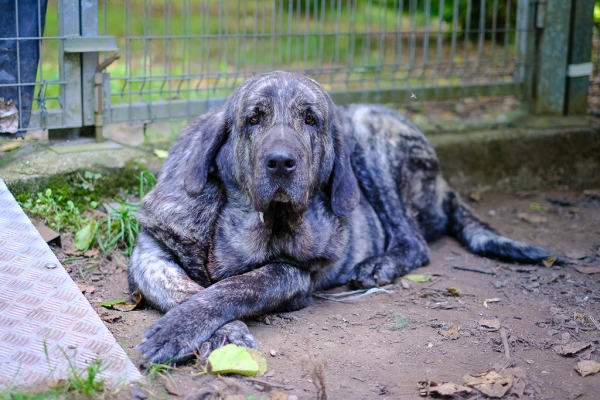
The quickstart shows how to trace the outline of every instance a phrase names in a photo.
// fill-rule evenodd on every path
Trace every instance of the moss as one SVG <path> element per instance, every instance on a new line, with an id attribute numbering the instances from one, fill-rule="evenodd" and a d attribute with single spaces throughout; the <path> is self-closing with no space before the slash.
<path id="1" fill-rule="evenodd" d="M 137 177 L 143 171 L 148 169 L 142 164 L 131 160 L 122 168 L 109 168 L 103 167 L 91 168 L 66 174 L 60 174 L 7 184 L 9 189 L 18 201 L 23 202 L 49 187 L 56 196 L 61 195 L 63 203 L 71 199 L 80 210 L 86 210 L 91 201 L 100 202 L 107 199 L 111 199 L 116 196 L 137 195 L 139 181 Z M 93 190 L 86 189 L 82 184 L 85 171 L 99 173 L 103 176 L 95 182 Z"/>

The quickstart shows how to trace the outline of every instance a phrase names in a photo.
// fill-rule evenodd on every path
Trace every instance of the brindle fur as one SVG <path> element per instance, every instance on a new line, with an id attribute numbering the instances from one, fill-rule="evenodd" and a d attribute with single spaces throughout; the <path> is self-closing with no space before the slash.
<path id="1" fill-rule="evenodd" d="M 146 197 L 138 217 L 143 228 L 128 268 L 130 290 L 139 290 L 147 303 L 167 313 L 145 331 L 139 350 L 150 363 L 185 360 L 204 344 L 202 352 L 229 342 L 256 348 L 256 343 L 241 318 L 277 310 L 294 310 L 311 305 L 311 292 L 350 283 L 361 288 L 391 283 L 395 278 L 430 262 L 427 243 L 449 232 L 474 253 L 522 262 L 537 262 L 552 255 L 546 250 L 501 237 L 474 215 L 443 180 L 435 153 L 423 134 L 407 118 L 390 109 L 375 105 L 335 106 L 320 84 L 306 77 L 281 71 L 250 78 L 235 91 L 226 104 L 197 118 L 186 127 L 172 147 L 155 188 Z M 276 155 L 294 161 L 288 170 L 276 171 L 265 166 Z"/>

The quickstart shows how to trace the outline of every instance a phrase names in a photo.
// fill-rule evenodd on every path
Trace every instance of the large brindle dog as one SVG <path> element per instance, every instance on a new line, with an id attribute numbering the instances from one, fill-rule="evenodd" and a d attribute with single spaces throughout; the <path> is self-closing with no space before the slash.
<path id="1" fill-rule="evenodd" d="M 434 150 L 416 126 L 399 113 L 378 105 L 335 106 L 325 90 L 313 79 L 285 72 L 275 72 L 253 77 L 237 88 L 227 103 L 190 122 L 173 145 L 155 188 L 145 198 L 138 218 L 143 228 L 128 267 L 130 290 L 140 290 L 147 304 L 167 313 L 146 330 L 139 349 L 148 362 L 181 361 L 191 357 L 200 347 L 205 353 L 227 342 L 256 348 L 256 342 L 240 318 L 278 310 L 295 310 L 311 305 L 311 292 L 350 283 L 363 288 L 384 285 L 405 274 L 430 262 L 427 242 L 449 233 L 475 254 L 532 264 L 552 255 L 547 250 L 502 237 L 473 214 L 443 179 Z"/>

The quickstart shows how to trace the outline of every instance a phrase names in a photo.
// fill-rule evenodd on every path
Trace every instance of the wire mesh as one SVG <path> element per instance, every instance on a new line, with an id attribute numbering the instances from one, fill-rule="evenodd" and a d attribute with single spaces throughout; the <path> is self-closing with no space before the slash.
<path id="1" fill-rule="evenodd" d="M 0 29 L 0 48 L 2 52 L 0 59 L 0 97 L 7 101 L 12 100 L 18 113 L 18 131 L 22 133 L 27 130 L 42 129 L 50 127 L 60 127 L 64 125 L 60 117 L 62 108 L 61 87 L 67 83 L 61 76 L 59 58 L 60 41 L 65 37 L 59 34 L 58 23 L 58 9 L 56 0 L 0 0 L 0 7 L 2 11 L 3 23 Z M 48 115 L 55 116 L 49 120 Z"/>
<path id="2" fill-rule="evenodd" d="M 590 82 L 588 100 L 588 109 L 591 114 L 598 116 L 600 116 L 600 22 L 595 22 L 593 29 L 592 56 L 593 72 L 590 78 Z"/>
<path id="3" fill-rule="evenodd" d="M 100 6 L 100 26 L 105 35 L 114 35 L 126 55 L 110 69 L 110 99 L 113 121 L 194 115 L 198 101 L 224 98 L 246 78 L 262 72 L 281 69 L 311 76 L 332 93 L 361 92 L 377 93 L 387 90 L 421 88 L 466 87 L 479 84 L 497 85 L 516 83 L 515 72 L 518 65 L 516 54 L 516 0 L 200 0 L 131 0 L 117 1 L 103 0 Z"/>

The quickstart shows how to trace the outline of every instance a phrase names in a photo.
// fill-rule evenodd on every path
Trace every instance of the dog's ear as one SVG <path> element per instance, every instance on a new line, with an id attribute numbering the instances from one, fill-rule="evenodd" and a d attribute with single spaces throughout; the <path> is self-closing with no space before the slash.
<path id="1" fill-rule="evenodd" d="M 350 214 L 356 207 L 360 200 L 360 192 L 358 184 L 350 162 L 350 153 L 344 137 L 339 122 L 336 121 L 331 124 L 331 128 L 334 140 L 334 144 L 335 156 L 332 175 L 331 190 L 331 204 L 333 212 L 340 217 L 344 217 Z"/>
<path id="2" fill-rule="evenodd" d="M 211 166 L 214 161 L 219 150 L 227 138 L 227 130 L 225 113 L 222 110 L 213 114 L 198 125 L 196 129 L 200 130 L 198 139 L 193 142 L 196 149 L 193 150 L 189 160 L 189 164 L 184 177 L 184 186 L 188 195 L 194 197 L 201 194 L 207 181 Z"/>

